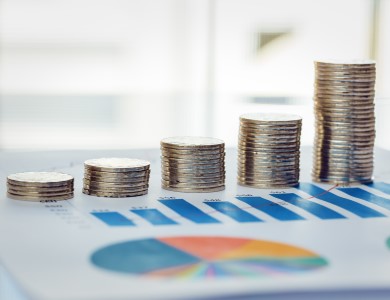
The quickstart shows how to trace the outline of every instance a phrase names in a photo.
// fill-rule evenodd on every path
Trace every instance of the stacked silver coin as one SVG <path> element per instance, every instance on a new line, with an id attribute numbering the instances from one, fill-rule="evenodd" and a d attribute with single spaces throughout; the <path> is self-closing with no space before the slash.
<path id="1" fill-rule="evenodd" d="M 144 160 L 125 158 L 101 158 L 99 159 L 92 159 L 85 161 L 84 168 L 83 193 L 86 194 L 101 197 L 121 198 L 126 197 L 140 196 L 148 193 L 150 170 L 150 162 Z"/>
<path id="2" fill-rule="evenodd" d="M 254 113 L 240 116 L 240 123 L 238 149 L 238 184 L 256 188 L 280 188 L 289 187 L 297 185 L 299 181 L 300 163 L 300 141 L 302 118 L 296 115 L 282 114 L 259 114 Z"/>
<path id="3" fill-rule="evenodd" d="M 316 133 L 314 145 L 314 159 L 312 175 L 314 181 L 319 182 L 342 184 L 367 183 L 372 181 L 373 167 L 373 155 L 375 135 L 375 123 L 374 104 L 376 69 L 375 62 L 369 61 L 335 62 L 315 61 L 315 93 L 314 97 L 316 124 Z"/>
<path id="4" fill-rule="evenodd" d="M 20 173 L 12 174 L 7 177 L 7 196 L 12 199 L 32 201 L 53 200 L 65 200 L 73 198 L 74 194 L 74 180 L 73 176 L 66 174 L 55 172 L 26 172 Z"/>
<path id="5" fill-rule="evenodd" d="M 173 191 L 184 192 L 214 192 L 224 190 L 225 186 L 225 145 L 223 141 L 218 139 L 205 137 L 185 137 L 174 137 L 166 138 L 161 141 L 161 157 L 162 179 L 162 188 Z"/>

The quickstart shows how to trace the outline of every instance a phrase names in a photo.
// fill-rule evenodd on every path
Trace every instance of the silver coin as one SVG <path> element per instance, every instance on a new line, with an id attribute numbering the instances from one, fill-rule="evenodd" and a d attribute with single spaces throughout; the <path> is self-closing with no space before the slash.
<path id="1" fill-rule="evenodd" d="M 250 170 L 243 170 L 239 168 L 238 169 L 237 176 L 241 178 L 246 178 L 247 180 L 251 179 L 256 180 L 264 180 L 266 179 L 276 181 L 280 180 L 293 179 L 294 179 L 300 176 L 299 175 L 300 170 L 298 169 L 294 170 L 290 170 L 285 172 L 274 170 L 274 172 L 261 172 L 262 170 L 261 168 Z"/>
<path id="2" fill-rule="evenodd" d="M 7 182 L 7 188 L 16 189 L 14 190 L 30 191 L 34 192 L 35 191 L 48 192 L 67 191 L 72 191 L 74 187 L 73 186 L 68 184 L 59 186 L 36 186 L 20 185 L 16 185 L 9 182 Z"/>
<path id="3" fill-rule="evenodd" d="M 205 174 L 225 173 L 225 169 L 224 167 L 210 168 L 204 168 L 200 169 L 194 168 L 177 168 L 162 166 L 162 172 L 166 173 L 167 174 L 171 173 L 178 174 L 183 174 L 183 175 L 187 174 L 195 176 L 201 176 Z"/>
<path id="4" fill-rule="evenodd" d="M 268 163 L 263 160 L 261 160 L 247 159 L 247 160 L 240 158 L 237 163 L 238 166 L 251 170 L 251 168 L 254 168 L 259 169 L 263 171 L 272 170 L 295 170 L 298 166 L 299 168 L 299 161 L 298 161 L 294 163 L 293 164 L 289 162 L 287 163 Z"/>
<path id="5" fill-rule="evenodd" d="M 179 136 L 175 137 L 171 137 L 162 139 L 160 143 L 162 147 L 167 148 L 172 147 L 170 148 L 187 149 L 194 149 L 192 148 L 201 149 L 215 149 L 224 148 L 224 141 L 214 138 L 208 137 L 186 136 Z"/>
<path id="6" fill-rule="evenodd" d="M 175 187 L 192 188 L 208 188 L 217 187 L 221 186 L 225 184 L 224 180 L 220 180 L 215 182 L 205 182 L 201 183 L 185 182 L 180 182 L 168 180 L 169 181 L 162 179 L 161 181 L 162 185 L 167 186 Z"/>
<path id="7" fill-rule="evenodd" d="M 315 137 L 315 141 L 314 145 L 318 147 L 324 146 L 328 146 L 337 148 L 340 145 L 345 144 L 349 145 L 355 149 L 367 149 L 374 146 L 374 142 L 375 140 L 374 138 L 363 140 L 354 140 L 353 143 L 349 140 L 345 139 L 341 140 L 331 139 L 327 136 L 323 135 L 326 133 L 321 133 L 317 131 L 316 132 L 317 136 Z M 327 137 L 326 139 L 323 138 Z"/>
<path id="8" fill-rule="evenodd" d="M 11 193 L 7 193 L 7 197 L 11 199 L 17 200 L 32 201 L 36 201 L 55 200 L 57 201 L 62 200 L 68 200 L 73 198 L 74 197 L 73 193 L 65 194 L 61 196 L 35 196 L 27 195 L 29 196 L 24 195 L 20 195 Z"/>
<path id="9" fill-rule="evenodd" d="M 354 158 L 352 161 L 352 157 L 337 157 L 330 155 L 321 155 L 321 159 L 317 160 L 314 160 L 314 162 L 321 162 L 323 166 L 324 165 L 336 164 L 339 165 L 344 164 L 350 166 L 362 166 L 364 165 L 369 166 L 373 166 L 372 160 L 372 156 L 371 158 L 363 159 L 358 159 Z"/>
<path id="10" fill-rule="evenodd" d="M 238 145 L 239 151 L 245 151 L 260 152 L 271 155 L 269 154 L 282 155 L 282 154 L 289 155 L 294 155 L 298 153 L 299 147 L 293 148 L 289 148 L 283 149 L 282 145 L 278 147 L 261 148 L 256 146 L 256 144 L 250 143 L 241 143 Z"/>
<path id="11" fill-rule="evenodd" d="M 291 160 L 272 160 L 272 161 L 265 159 L 261 157 L 257 157 L 239 156 L 238 161 L 238 162 L 252 164 L 250 163 L 255 163 L 258 165 L 270 166 L 269 165 L 277 167 L 282 166 L 295 166 L 299 165 L 299 159 Z"/>
<path id="12" fill-rule="evenodd" d="M 376 62 L 373 60 L 364 59 L 364 60 L 359 59 L 347 60 L 339 60 L 329 59 L 327 60 L 318 60 L 314 61 L 315 68 L 316 67 L 320 67 L 339 68 L 375 68 Z"/>
<path id="13" fill-rule="evenodd" d="M 241 186 L 246 187 L 261 189 L 282 189 L 294 187 L 298 186 L 299 182 L 295 182 L 290 184 L 253 184 L 247 184 L 239 182 L 238 184 Z"/>
<path id="14" fill-rule="evenodd" d="M 352 99 L 335 99 L 315 98 L 314 103 L 315 113 L 321 114 L 324 110 L 324 112 L 339 113 L 348 114 L 352 112 L 355 113 L 362 113 L 362 111 L 366 111 L 370 113 L 374 112 L 375 108 L 375 104 L 367 99 L 360 100 Z"/>
<path id="15" fill-rule="evenodd" d="M 374 98 L 373 96 L 369 96 L 347 95 L 329 95 L 315 94 L 313 98 L 316 104 L 317 103 L 327 103 L 331 104 L 338 103 L 349 103 L 353 108 L 353 104 L 370 105 L 372 106 L 374 103 Z"/>
<path id="16" fill-rule="evenodd" d="M 343 123 L 348 124 L 355 124 L 360 126 L 367 125 L 375 125 L 375 115 L 374 111 L 368 110 L 366 111 L 366 115 L 362 112 L 355 111 L 357 112 L 351 111 L 345 113 L 341 111 L 337 110 L 332 111 L 326 108 L 322 109 L 321 107 L 321 111 L 316 111 L 314 115 L 318 124 L 329 121 L 332 122 L 338 122 L 342 125 Z"/>
<path id="17" fill-rule="evenodd" d="M 278 128 L 274 128 L 268 127 L 268 128 L 257 126 L 249 126 L 243 125 L 241 124 L 239 128 L 239 132 L 243 134 L 252 134 L 257 135 L 261 134 L 268 135 L 282 136 L 286 136 L 286 137 L 295 135 L 300 133 L 301 131 L 301 126 L 293 127 L 278 126 L 280 127 Z"/>
<path id="18" fill-rule="evenodd" d="M 15 185 L 30 186 L 40 186 L 44 187 L 68 185 L 72 185 L 74 180 L 73 176 L 67 174 L 56 172 L 25 172 L 23 173 L 18 173 L 12 174 L 7 177 L 7 182 Z"/>
<path id="19" fill-rule="evenodd" d="M 124 193 L 112 192 L 106 192 L 92 191 L 87 189 L 83 189 L 83 193 L 88 195 L 100 197 L 117 198 L 123 198 L 139 196 L 146 195 L 148 192 L 148 190 L 144 190 L 144 191 L 129 193 L 125 192 Z"/>
<path id="20" fill-rule="evenodd" d="M 238 144 L 242 144 L 244 145 L 250 143 L 248 144 L 253 144 L 258 145 L 264 147 L 280 147 L 284 145 L 289 146 L 295 147 L 300 144 L 300 139 L 299 141 L 300 136 L 297 136 L 291 139 L 272 139 L 261 137 L 243 137 L 240 135 L 238 139 Z"/>
<path id="21" fill-rule="evenodd" d="M 279 167 L 273 166 L 267 167 L 260 165 L 252 165 L 246 166 L 243 164 L 238 163 L 238 173 L 243 174 L 251 174 L 254 176 L 266 176 L 271 177 L 269 176 L 277 177 L 295 174 L 300 171 L 299 166 L 288 167 L 278 166 Z"/>
<path id="22" fill-rule="evenodd" d="M 129 178 L 146 177 L 150 175 L 151 171 L 150 169 L 139 171 L 116 172 L 99 171 L 95 170 L 91 170 L 87 168 L 84 168 L 84 174 L 90 176 L 106 178 L 119 178 L 117 179 L 124 178 L 122 179 Z"/>
<path id="23" fill-rule="evenodd" d="M 338 67 L 320 66 L 316 66 L 315 68 L 315 72 L 324 75 L 336 75 L 341 74 L 347 76 L 353 77 L 357 75 L 366 75 L 368 76 L 376 73 L 376 68 L 374 67 Z"/>
<path id="24" fill-rule="evenodd" d="M 365 172 L 355 173 L 347 172 L 347 170 L 344 172 L 322 172 L 312 173 L 312 176 L 316 176 L 318 178 L 328 178 L 332 177 L 343 178 L 371 178 L 372 176 L 372 172 Z"/>
<path id="25" fill-rule="evenodd" d="M 331 122 L 324 121 L 319 125 L 321 125 L 321 129 L 327 132 L 328 133 L 333 133 L 334 130 L 338 133 L 350 133 L 360 135 L 366 135 L 375 134 L 375 125 L 373 124 L 366 124 L 366 126 L 352 126 L 356 124 L 347 124 L 343 123 Z"/>
<path id="26" fill-rule="evenodd" d="M 337 173 L 344 172 L 342 173 L 347 173 L 351 175 L 356 174 L 372 174 L 373 170 L 373 165 L 364 167 L 359 167 L 361 166 L 333 163 L 329 164 L 324 164 L 320 166 L 317 166 L 313 167 L 312 172 L 314 174 L 320 174 Z"/>
<path id="27" fill-rule="evenodd" d="M 92 171 L 111 172 L 123 172 L 140 171 L 144 171 L 150 169 L 150 162 L 145 160 L 128 158 L 100 158 L 98 159 L 91 159 L 84 162 L 85 168 Z"/>
<path id="28" fill-rule="evenodd" d="M 17 185 L 11 185 L 7 184 L 7 190 L 16 193 L 16 194 L 20 193 L 43 194 L 41 195 L 50 194 L 62 194 L 71 193 L 75 190 L 74 189 L 73 187 L 59 188 L 54 187 L 42 189 L 37 188 L 33 188 Z"/>
<path id="29" fill-rule="evenodd" d="M 335 90 L 366 91 L 375 91 L 375 81 L 363 82 L 356 82 L 328 81 L 316 81 L 315 85 L 314 83 L 314 88 L 319 90 L 323 89 L 328 90 Z"/>
<path id="30" fill-rule="evenodd" d="M 287 124 L 288 125 L 278 124 L 256 124 L 240 122 L 240 127 L 239 125 L 240 131 L 246 132 L 245 131 L 266 132 L 278 133 L 281 132 L 287 132 L 288 134 L 300 131 L 302 126 L 301 123 Z"/>
<path id="31" fill-rule="evenodd" d="M 107 177 L 93 176 L 86 174 L 84 174 L 84 178 L 91 181 L 103 182 L 104 183 L 128 183 L 145 182 L 149 181 L 150 176 L 138 177 Z"/>
<path id="32" fill-rule="evenodd" d="M 260 182 L 240 181 L 236 182 L 241 186 L 248 187 L 265 189 L 276 188 L 286 188 L 298 186 L 299 182 L 297 179 L 296 181 L 286 182 L 274 182 L 270 181 L 266 182 Z"/>
<path id="33" fill-rule="evenodd" d="M 320 149 L 316 149 L 313 153 L 322 155 L 328 153 L 328 154 L 343 155 L 351 157 L 355 157 L 359 158 L 364 157 L 372 157 L 374 153 L 373 150 L 367 151 L 369 150 L 363 150 L 359 152 L 358 150 L 352 150 L 345 148 L 339 148 L 323 147 Z"/>
<path id="34" fill-rule="evenodd" d="M 249 142 L 251 143 L 270 144 L 274 144 L 276 145 L 284 143 L 285 144 L 299 144 L 300 142 L 300 134 L 287 135 L 279 136 L 275 135 L 255 134 L 242 133 L 240 132 L 238 136 L 238 142 L 241 143 Z"/>
<path id="35" fill-rule="evenodd" d="M 299 176 L 291 176 L 283 178 L 283 177 L 276 178 L 274 177 L 267 177 L 257 178 L 246 175 L 244 176 L 238 176 L 237 179 L 237 183 L 249 184 L 254 185 L 264 184 L 271 185 L 269 184 L 278 185 L 286 185 L 295 184 L 300 181 L 299 180 Z"/>
<path id="36" fill-rule="evenodd" d="M 8 188 L 7 191 L 10 194 L 21 196 L 42 197 L 50 197 L 65 196 L 73 193 L 73 189 L 72 191 L 60 191 L 46 192 L 28 191 L 24 191 Z"/>
<path id="37" fill-rule="evenodd" d="M 207 182 L 220 181 L 225 179 L 225 174 L 223 174 L 216 176 L 202 177 L 204 176 L 199 177 L 187 176 L 183 176 L 175 174 L 162 174 L 162 179 L 170 181 L 169 180 L 177 182 L 192 182 L 196 183 Z"/>
<path id="38" fill-rule="evenodd" d="M 287 123 L 285 124 L 301 122 L 302 120 L 301 116 L 290 114 L 281 114 L 259 113 L 248 113 L 250 114 L 245 114 L 240 116 L 240 121 L 243 121 L 249 123 L 276 123 L 280 124 Z"/>
<path id="39" fill-rule="evenodd" d="M 171 156 L 169 155 L 178 156 L 185 155 L 204 156 L 211 155 L 220 156 L 225 154 L 225 148 L 223 147 L 217 147 L 219 148 L 209 150 L 200 148 L 200 149 L 196 148 L 190 149 L 180 149 L 165 147 L 161 147 L 161 154 L 164 155 Z"/>
<path id="40" fill-rule="evenodd" d="M 299 173 L 300 169 L 298 168 L 293 169 L 283 170 L 279 168 L 270 169 L 266 169 L 261 167 L 254 167 L 251 169 L 246 169 L 241 166 L 240 166 L 237 173 L 238 175 L 243 177 L 247 176 L 247 177 L 251 176 L 255 178 L 271 178 L 278 179 L 276 178 L 294 177 Z"/>
<path id="41" fill-rule="evenodd" d="M 104 194 L 104 193 L 109 194 L 114 194 L 118 195 L 123 194 L 127 195 L 132 194 L 143 194 L 148 191 L 148 188 L 130 189 L 100 189 L 92 188 L 88 186 L 83 186 L 83 190 L 86 191 L 87 191 L 91 194 L 95 194 L 99 193 Z"/>
<path id="42" fill-rule="evenodd" d="M 364 109 L 373 109 L 375 106 L 373 99 L 363 98 L 365 99 L 349 99 L 337 98 L 315 97 L 314 100 L 315 108 L 318 109 L 323 108 L 345 110 L 347 109 L 352 110 L 356 110 L 358 111 Z"/>
<path id="43" fill-rule="evenodd" d="M 238 175 L 240 176 L 237 177 L 237 181 L 242 183 L 249 184 L 276 184 L 280 185 L 281 184 L 290 184 L 299 181 L 299 176 L 295 176 L 277 177 L 279 178 L 271 177 L 256 177 L 247 175 L 243 176 Z"/>
<path id="44" fill-rule="evenodd" d="M 314 85 L 315 90 L 322 90 L 343 91 L 350 91 L 365 92 L 370 91 L 375 92 L 375 81 L 369 82 L 340 82 L 334 81 L 330 82 L 324 81 L 316 81 Z"/>
<path id="45" fill-rule="evenodd" d="M 225 165 L 224 161 L 215 161 L 208 163 L 210 164 L 204 163 L 190 163 L 186 162 L 180 163 L 182 162 L 176 162 L 161 160 L 161 166 L 162 168 L 181 169 L 195 169 L 193 170 L 209 169 L 213 168 L 214 169 L 218 168 L 219 169 L 224 169 L 224 165 Z"/>
<path id="46" fill-rule="evenodd" d="M 323 140 L 320 142 L 319 140 L 315 139 L 315 143 L 316 147 L 314 148 L 316 152 L 321 153 L 319 152 L 333 150 L 334 152 L 338 152 L 362 154 L 366 154 L 373 153 L 373 148 L 374 142 L 365 145 L 361 144 L 357 145 L 354 142 L 353 144 L 349 141 L 327 141 Z M 344 143 L 346 144 L 341 144 Z"/>
<path id="47" fill-rule="evenodd" d="M 128 182 L 124 183 L 120 182 L 113 182 L 115 183 L 108 182 L 96 181 L 92 181 L 88 179 L 84 178 L 83 181 L 84 184 L 87 185 L 104 188 L 110 188 L 131 187 L 135 187 L 148 185 L 148 182 L 144 181 L 134 182 Z"/>
<path id="48" fill-rule="evenodd" d="M 300 152 L 299 149 L 296 151 L 290 151 L 286 153 L 282 152 L 264 151 L 261 149 L 256 148 L 252 149 L 247 147 L 239 147 L 238 152 L 239 156 L 249 156 L 264 157 L 262 158 L 273 160 L 273 159 L 278 160 L 287 160 L 294 159 L 299 156 Z"/>
<path id="49" fill-rule="evenodd" d="M 315 71 L 315 75 L 316 81 L 321 80 L 339 80 L 360 81 L 364 80 L 369 81 L 375 81 L 376 77 L 376 70 L 354 70 L 356 71 L 348 70 L 344 70 L 346 71 L 341 70 L 329 72 L 326 70 L 322 69 L 318 69 L 316 70 Z"/>
<path id="50" fill-rule="evenodd" d="M 208 157 L 204 159 L 197 159 L 189 157 L 183 158 L 174 158 L 161 156 L 161 162 L 169 164 L 176 164 L 180 165 L 185 164 L 195 164 L 199 165 L 203 164 L 207 164 L 224 163 L 224 157 L 218 158 L 213 158 Z"/>
<path id="51" fill-rule="evenodd" d="M 222 159 L 226 156 L 225 152 L 221 152 L 213 154 L 201 154 L 201 155 L 190 153 L 171 153 L 163 151 L 161 151 L 161 156 L 166 158 L 169 159 L 182 159 L 201 160 L 218 159 Z"/>
<path id="52" fill-rule="evenodd" d="M 328 87 L 320 86 L 316 85 L 314 89 L 315 93 L 316 94 L 327 95 L 331 94 L 332 95 L 336 94 L 337 95 L 346 95 L 344 94 L 351 95 L 375 95 L 375 91 L 371 88 L 343 87 L 338 87 L 338 88 L 334 86 L 332 87 Z"/>
<path id="53" fill-rule="evenodd" d="M 331 182 L 335 180 L 351 182 L 355 182 L 372 180 L 372 177 L 368 176 L 367 177 L 353 176 L 348 175 L 346 176 L 334 176 L 336 175 L 330 176 L 319 176 L 313 175 L 313 178 L 320 180 L 324 182 L 329 181 Z"/>
<path id="54" fill-rule="evenodd" d="M 366 183 L 373 179 L 371 178 L 373 177 L 352 177 L 348 176 L 344 177 L 340 176 L 329 176 L 323 177 L 313 176 L 313 181 L 315 181 L 319 180 L 322 182 L 332 182 L 339 181 L 339 183 L 346 182 L 357 182 Z"/>
<path id="55" fill-rule="evenodd" d="M 180 188 L 162 185 L 162 187 L 163 189 L 175 192 L 190 193 L 209 193 L 223 191 L 225 188 L 224 184 L 223 186 L 203 189 L 201 188 Z"/>
<path id="56" fill-rule="evenodd" d="M 240 122 L 239 128 L 240 132 L 253 132 L 257 134 L 259 132 L 268 132 L 276 134 L 283 133 L 287 133 L 288 135 L 296 133 L 301 131 L 301 127 L 302 127 L 301 123 L 295 124 L 282 125 L 278 124 L 251 124 Z"/>

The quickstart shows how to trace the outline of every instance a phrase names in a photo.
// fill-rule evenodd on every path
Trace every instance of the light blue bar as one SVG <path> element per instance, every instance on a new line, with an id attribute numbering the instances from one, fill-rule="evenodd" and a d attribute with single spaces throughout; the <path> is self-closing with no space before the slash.
<path id="1" fill-rule="evenodd" d="M 154 225 L 172 225 L 179 224 L 173 220 L 169 218 L 158 210 L 156 209 L 136 209 L 134 210 L 129 210 L 132 212 L 136 214 L 149 222 Z"/>
<path id="2" fill-rule="evenodd" d="M 304 220 L 303 217 L 288 209 L 278 204 L 263 198 L 259 197 L 235 197 L 238 199 L 248 204 L 254 208 L 261 211 L 266 213 L 271 216 L 279 220 L 283 221 L 300 220 Z"/>
<path id="3" fill-rule="evenodd" d="M 171 199 L 167 200 L 159 200 L 160 202 L 168 207 L 183 217 L 194 222 L 199 224 L 216 223 L 220 223 L 220 221 L 212 217 L 188 202 L 186 200 L 182 199 Z"/>
<path id="4" fill-rule="evenodd" d="M 204 202 L 204 203 L 218 211 L 230 217 L 238 222 L 242 223 L 251 222 L 262 222 L 262 220 L 251 214 L 243 210 L 237 206 L 230 202 L 224 201 L 219 201 L 217 202 Z"/>
<path id="5" fill-rule="evenodd" d="M 378 196 L 367 191 L 359 188 L 339 188 L 337 189 L 349 195 L 354 197 L 374 204 L 390 210 L 390 199 L 388 199 Z"/>
<path id="6" fill-rule="evenodd" d="M 308 183 L 300 183 L 298 189 L 303 191 L 316 198 L 327 202 L 340 207 L 349 211 L 350 212 L 363 218 L 382 217 L 386 216 L 377 211 L 366 206 L 349 199 L 338 196 L 334 194 L 315 185 Z"/>
<path id="7" fill-rule="evenodd" d="M 111 226 L 135 226 L 135 224 L 130 220 L 121 214 L 117 212 L 91 212 L 91 214 L 108 225 Z"/>
<path id="8" fill-rule="evenodd" d="M 321 219 L 342 219 L 346 217 L 331 209 L 327 207 L 311 201 L 303 198 L 295 194 L 291 193 L 286 193 L 282 194 L 270 194 L 274 197 L 280 199 L 305 210 Z"/>
<path id="9" fill-rule="evenodd" d="M 382 192 L 390 195 L 390 184 L 381 182 L 373 182 L 365 185 L 368 186 L 368 187 L 376 189 Z"/>

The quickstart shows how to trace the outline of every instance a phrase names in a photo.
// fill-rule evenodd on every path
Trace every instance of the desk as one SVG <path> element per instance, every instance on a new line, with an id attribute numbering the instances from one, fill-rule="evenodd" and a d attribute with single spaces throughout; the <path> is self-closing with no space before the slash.
<path id="1" fill-rule="evenodd" d="M 390 299 L 390 188 L 389 151 L 376 150 L 376 185 L 342 188 L 310 183 L 311 149 L 302 149 L 301 187 L 281 190 L 261 190 L 237 186 L 235 181 L 236 150 L 227 149 L 227 178 L 225 191 L 206 194 L 190 194 L 169 192 L 160 188 L 159 150 L 35 152 L 28 153 L 8 152 L 0 153 L 1 175 L 2 179 L 0 209 L 0 259 L 3 269 L 3 295 L 5 285 L 17 299 L 63 300 L 98 299 L 192 299 L 201 298 L 224 299 L 257 299 L 262 295 L 268 299 L 373 299 Z M 140 158 L 150 160 L 152 169 L 149 194 L 141 197 L 117 199 L 91 197 L 81 193 L 84 159 L 115 156 Z M 5 177 L 11 173 L 34 170 L 54 170 L 72 174 L 75 178 L 75 196 L 72 200 L 53 203 L 16 201 L 6 198 Z"/>

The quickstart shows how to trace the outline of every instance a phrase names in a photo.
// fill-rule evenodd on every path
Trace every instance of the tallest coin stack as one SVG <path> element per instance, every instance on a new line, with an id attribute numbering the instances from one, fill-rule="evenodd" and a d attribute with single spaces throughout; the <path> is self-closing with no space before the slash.
<path id="1" fill-rule="evenodd" d="M 374 61 L 330 62 L 318 61 L 315 64 L 315 93 L 314 97 L 316 125 L 316 135 L 314 145 L 314 160 L 312 177 L 314 181 L 341 184 L 366 183 L 372 181 L 373 165 L 373 152 L 375 136 L 375 125 L 374 104 L 376 69 Z"/>

